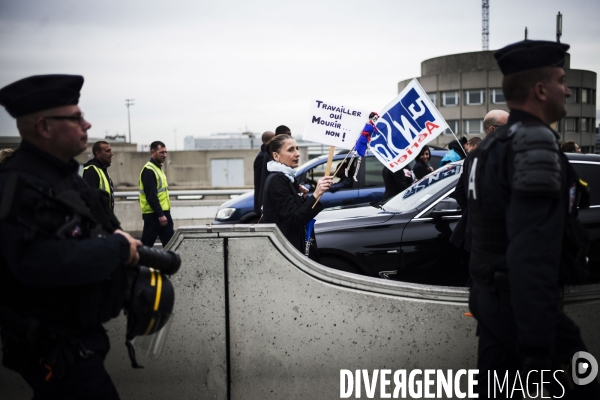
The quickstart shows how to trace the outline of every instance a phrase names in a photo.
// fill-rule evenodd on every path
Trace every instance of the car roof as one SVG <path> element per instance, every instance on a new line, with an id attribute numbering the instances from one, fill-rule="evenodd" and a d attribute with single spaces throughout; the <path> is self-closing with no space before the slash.
<path id="1" fill-rule="evenodd" d="M 596 162 L 600 162 L 600 155 L 596 154 L 592 154 L 572 153 L 564 153 L 570 161 L 585 161 Z"/>

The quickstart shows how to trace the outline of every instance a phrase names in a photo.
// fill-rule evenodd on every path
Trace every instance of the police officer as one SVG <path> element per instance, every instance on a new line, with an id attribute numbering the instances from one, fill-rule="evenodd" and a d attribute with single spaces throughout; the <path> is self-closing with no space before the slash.
<path id="1" fill-rule="evenodd" d="M 139 184 L 140 194 L 139 198 L 144 224 L 141 241 L 145 246 L 152 247 L 158 236 L 165 247 L 174 234 L 173 223 L 170 212 L 170 204 L 167 178 L 161 167 L 165 161 L 167 156 L 167 150 L 165 144 L 159 141 L 155 141 L 151 143 L 151 159 L 145 165 L 140 174 Z"/>
<path id="2" fill-rule="evenodd" d="M 478 348 L 479 392 L 484 398 L 494 385 L 494 372 L 502 381 L 507 373 L 510 389 L 519 377 L 523 385 L 541 382 L 540 370 L 566 370 L 575 352 L 585 350 L 578 327 L 563 312 L 561 300 L 563 286 L 569 277 L 574 278 L 582 264 L 581 252 L 575 251 L 569 255 L 569 248 L 581 246 L 584 242 L 570 242 L 571 246 L 563 246 L 566 231 L 582 235 L 583 227 L 576 218 L 579 187 L 577 175 L 558 148 L 558 136 L 548 125 L 566 116 L 565 99 L 571 95 L 563 68 L 568 45 L 556 42 L 526 40 L 506 46 L 494 54 L 504 77 L 502 87 L 510 112 L 508 122 L 487 136 L 475 152 L 469 172 L 468 186 L 469 228 L 472 232 L 470 270 L 474 283 L 470 293 L 470 308 L 478 323 L 479 344 Z M 543 377 L 544 389 L 558 397 L 584 399 L 599 398 L 599 388 L 596 381 L 586 386 L 573 385 L 569 372 L 552 374 L 547 372 Z M 498 397 L 510 397 L 510 391 L 506 388 Z M 520 399 L 523 392 L 517 391 L 515 395 Z"/>
<path id="3" fill-rule="evenodd" d="M 114 190 L 113 183 L 109 175 L 107 170 L 111 165 L 113 154 L 112 149 L 109 143 L 105 141 L 97 141 L 92 148 L 92 152 L 94 157 L 85 164 L 83 170 L 83 178 L 91 188 L 98 188 L 108 193 L 110 201 L 110 208 L 114 211 Z"/>
<path id="4" fill-rule="evenodd" d="M 19 372 L 33 390 L 35 399 L 118 399 L 118 394 L 104 367 L 104 360 L 109 350 L 109 340 L 101 324 L 118 315 L 122 307 L 124 266 L 137 264 L 139 257 L 137 249 L 142 244 L 121 230 L 101 231 L 93 221 L 103 213 L 92 211 L 92 204 L 102 208 L 108 217 L 107 226 L 116 221 L 106 205 L 107 196 L 98 190 L 89 188 L 78 174 L 79 164 L 72 158 L 85 150 L 87 145 L 87 132 L 91 126 L 77 106 L 84 77 L 69 75 L 42 75 L 25 78 L 0 89 L 0 103 L 15 120 L 22 139 L 19 149 L 0 169 L 0 336 L 3 346 L 3 365 Z"/>

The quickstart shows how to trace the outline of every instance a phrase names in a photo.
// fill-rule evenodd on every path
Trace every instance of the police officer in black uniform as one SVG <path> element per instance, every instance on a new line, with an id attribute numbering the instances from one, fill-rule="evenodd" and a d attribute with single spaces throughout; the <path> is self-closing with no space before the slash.
<path id="1" fill-rule="evenodd" d="M 0 168 L 0 337 L 2 341 L 3 365 L 20 373 L 33 390 L 35 399 L 119 399 L 118 394 L 104 366 L 104 360 L 109 350 L 109 339 L 101 323 L 117 316 L 123 307 L 124 285 L 123 274 L 127 266 L 136 265 L 140 257 L 136 248 L 142 244 L 120 229 L 106 230 L 108 226 L 119 226 L 110 209 L 106 192 L 88 186 L 77 173 L 80 165 L 72 158 L 87 149 L 87 131 L 91 126 L 77 106 L 84 77 L 68 75 L 42 75 L 25 78 L 0 89 L 0 103 L 16 121 L 22 140 L 19 150 Z"/>
<path id="2" fill-rule="evenodd" d="M 598 399 L 599 388 L 596 381 L 584 386 L 573 385 L 568 367 L 575 352 L 586 350 L 578 328 L 563 312 L 561 299 L 564 285 L 578 276 L 586 256 L 582 253 L 584 229 L 576 217 L 581 188 L 576 174 L 558 147 L 558 136 L 548 125 L 566 116 L 565 99 L 571 95 L 563 68 L 568 45 L 555 42 L 525 40 L 496 51 L 495 57 L 503 74 L 503 90 L 510 112 L 509 122 L 486 137 L 475 152 L 469 173 L 468 187 L 469 201 L 469 227 L 472 231 L 470 274 L 474 281 L 470 296 L 470 308 L 478 323 L 479 345 L 478 350 L 479 386 L 480 397 L 488 397 L 488 388 L 493 388 L 494 370 L 501 381 L 508 371 L 508 388 L 512 387 L 518 372 L 525 387 L 528 372 L 534 371 L 530 381 L 540 384 L 539 370 L 566 370 L 555 375 L 561 384 L 549 373 L 544 374 L 544 388 L 557 397 L 583 399 Z M 504 390 L 501 395 L 496 387 L 498 398 L 510 396 L 510 390 Z M 516 391 L 515 398 L 522 398 L 523 392 Z"/>

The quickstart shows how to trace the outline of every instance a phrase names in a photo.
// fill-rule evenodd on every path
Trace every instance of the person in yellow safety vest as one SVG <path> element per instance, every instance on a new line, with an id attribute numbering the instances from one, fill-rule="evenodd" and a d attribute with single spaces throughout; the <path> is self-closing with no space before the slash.
<path id="1" fill-rule="evenodd" d="M 174 234 L 173 221 L 170 214 L 170 204 L 167 179 L 161 167 L 167 156 L 167 150 L 165 144 L 159 141 L 155 141 L 151 143 L 151 160 L 145 164 L 140 174 L 139 185 L 140 193 L 139 198 L 144 224 L 141 241 L 146 246 L 152 247 L 158 236 L 164 248 Z"/>
<path id="2" fill-rule="evenodd" d="M 90 187 L 99 189 L 107 192 L 110 199 L 110 208 L 114 210 L 114 190 L 113 183 L 107 171 L 111 164 L 113 153 L 110 144 L 105 141 L 98 141 L 93 144 L 92 151 L 94 157 L 84 164 L 83 173 L 82 177 Z"/>

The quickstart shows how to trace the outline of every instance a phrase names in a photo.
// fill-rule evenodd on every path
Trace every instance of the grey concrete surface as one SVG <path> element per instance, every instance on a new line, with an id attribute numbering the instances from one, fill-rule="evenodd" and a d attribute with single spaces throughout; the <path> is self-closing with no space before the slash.
<path id="1" fill-rule="evenodd" d="M 447 369 L 467 369 L 476 367 L 475 320 L 466 316 L 468 292 L 465 288 L 439 287 L 381 280 L 337 271 L 310 261 L 291 246 L 273 225 L 218 225 L 180 228 L 167 248 L 179 252 L 183 261 L 182 270 L 172 278 L 176 291 L 176 314 L 164 352 L 157 361 L 139 354 L 138 361 L 146 368 L 139 370 L 131 369 L 124 342 L 126 320 L 121 317 L 106 325 L 113 345 L 107 361 L 107 367 L 124 400 L 153 399 L 218 399 L 249 400 L 278 399 L 325 399 L 340 398 L 340 369 Z M 600 360 L 600 340 L 597 336 L 600 318 L 600 284 L 571 289 L 565 299 L 567 312 L 579 325 L 590 352 Z M 11 371 L 0 369 L 0 398 L 21 399 L 31 395 L 22 380 Z"/>
<path id="2" fill-rule="evenodd" d="M 214 220 L 219 206 L 229 199 L 224 199 L 220 200 L 171 200 L 171 215 L 173 219 L 175 230 L 182 226 L 199 225 L 204 225 L 209 223 Z M 143 229 L 143 221 L 139 201 L 115 201 L 115 214 L 121 223 L 122 229 L 139 238 Z"/>

